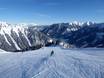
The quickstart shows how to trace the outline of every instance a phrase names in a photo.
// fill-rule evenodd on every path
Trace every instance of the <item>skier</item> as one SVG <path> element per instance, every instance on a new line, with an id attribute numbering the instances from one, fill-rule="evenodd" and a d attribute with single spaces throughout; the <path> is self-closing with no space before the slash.
<path id="1" fill-rule="evenodd" d="M 51 57 L 54 53 L 54 51 L 52 50 L 50 55 Z"/>

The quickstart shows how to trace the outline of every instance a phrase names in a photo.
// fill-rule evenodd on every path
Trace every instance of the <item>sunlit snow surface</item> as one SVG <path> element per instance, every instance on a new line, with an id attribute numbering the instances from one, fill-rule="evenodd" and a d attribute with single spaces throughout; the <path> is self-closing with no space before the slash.
<path id="1" fill-rule="evenodd" d="M 104 53 L 102 49 L 70 49 L 68 50 L 62 49 L 58 47 L 45 47 L 47 48 L 42 48 L 38 50 L 33 51 L 29 51 L 22 53 L 11 53 L 3 52 L 5 51 L 0 52 L 0 78 L 104 78 Z M 54 50 L 54 53 L 51 57 L 50 55 L 52 50 Z"/>

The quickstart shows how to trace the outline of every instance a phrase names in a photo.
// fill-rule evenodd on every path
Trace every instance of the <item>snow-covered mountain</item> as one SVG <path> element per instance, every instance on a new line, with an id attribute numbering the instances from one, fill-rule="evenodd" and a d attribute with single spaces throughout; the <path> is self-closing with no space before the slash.
<path id="1" fill-rule="evenodd" d="M 77 47 L 104 47 L 104 23 L 95 23 L 89 22 L 81 23 L 76 22 L 72 23 L 66 23 L 54 24 L 47 27 L 42 30 L 41 32 L 47 34 L 49 37 L 64 41 L 68 43 Z"/>
<path id="2" fill-rule="evenodd" d="M 48 35 L 54 36 L 58 36 L 58 38 L 61 34 L 62 35 L 72 32 L 76 31 L 82 28 L 83 27 L 93 25 L 95 25 L 95 23 L 91 22 L 84 22 L 86 23 L 80 22 L 75 21 L 71 23 L 61 23 L 53 24 L 43 28 L 42 32 Z"/>
<path id="3" fill-rule="evenodd" d="M 51 44 L 53 41 L 52 39 L 38 31 L 36 31 L 36 28 L 31 26 L 30 27 L 23 24 L 22 26 L 20 25 L 12 25 L 5 22 L 1 22 L 0 25 L 0 49 L 2 49 L 8 51 L 21 51 L 35 49 L 39 48 L 43 46 Z"/>
<path id="4" fill-rule="evenodd" d="M 104 23 L 95 23 L 89 22 L 81 23 L 74 21 L 76 22 L 70 23 L 61 23 L 43 26 L 39 26 L 35 24 L 11 24 L 4 22 L 0 22 L 0 49 L 2 49 L 8 51 L 21 51 L 35 49 L 39 48 L 46 45 L 52 45 L 50 44 L 58 45 L 69 48 L 72 47 L 104 47 Z"/>

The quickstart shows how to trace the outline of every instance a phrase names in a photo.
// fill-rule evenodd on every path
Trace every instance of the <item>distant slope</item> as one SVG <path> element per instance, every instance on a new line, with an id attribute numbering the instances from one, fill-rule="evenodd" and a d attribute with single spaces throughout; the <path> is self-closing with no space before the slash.
<path id="1" fill-rule="evenodd" d="M 0 78 L 104 78 L 104 58 L 102 58 L 103 56 L 92 55 L 81 52 L 83 50 L 72 50 L 74 49 L 68 50 L 61 49 L 58 47 L 49 47 L 45 48 L 42 48 L 38 50 L 32 51 L 21 53 L 4 53 L 0 52 Z M 50 55 L 52 50 L 54 50 L 54 53 L 51 57 Z M 94 53 L 94 50 L 88 50 L 93 53 Z M 95 50 L 98 51 L 100 52 L 100 50 Z"/>

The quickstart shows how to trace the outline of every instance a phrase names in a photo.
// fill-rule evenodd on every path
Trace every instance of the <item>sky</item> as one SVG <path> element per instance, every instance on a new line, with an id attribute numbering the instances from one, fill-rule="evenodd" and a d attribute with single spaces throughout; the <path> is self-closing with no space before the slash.
<path id="1" fill-rule="evenodd" d="M 64 22 L 71 22 L 76 21 L 83 22 L 87 21 L 100 22 L 104 22 L 104 0 L 0 0 L 0 21 L 4 21 L 12 23 L 29 23 L 44 24 L 48 24 Z"/>

